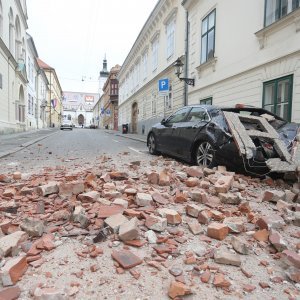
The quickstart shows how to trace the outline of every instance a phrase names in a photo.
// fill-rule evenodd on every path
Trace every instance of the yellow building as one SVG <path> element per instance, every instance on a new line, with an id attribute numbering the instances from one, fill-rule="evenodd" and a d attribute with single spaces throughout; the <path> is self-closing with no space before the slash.
<path id="1" fill-rule="evenodd" d="M 49 127 L 59 127 L 61 123 L 63 109 L 62 102 L 63 93 L 55 69 L 51 67 L 44 62 L 40 59 L 38 59 L 38 63 L 40 68 L 43 69 L 47 77 L 49 84 L 49 93 L 47 101 L 46 113 L 47 119 L 47 123 Z"/>

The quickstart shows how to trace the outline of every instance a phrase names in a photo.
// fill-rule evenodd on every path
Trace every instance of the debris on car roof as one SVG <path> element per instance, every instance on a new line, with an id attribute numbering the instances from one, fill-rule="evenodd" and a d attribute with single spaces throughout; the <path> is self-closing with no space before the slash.
<path id="1" fill-rule="evenodd" d="M 297 173 L 297 169 L 300 165 L 300 152 L 299 141 L 297 141 L 293 147 L 294 153 L 293 157 L 289 152 L 283 142 L 280 138 L 278 133 L 268 122 L 274 120 L 267 118 L 264 116 L 257 116 L 243 115 L 233 112 L 224 111 L 224 115 L 237 147 L 243 159 L 250 159 L 254 157 L 257 150 L 257 147 L 253 141 L 254 138 L 263 138 L 273 144 L 277 157 L 273 157 L 266 160 L 266 164 L 270 171 L 280 173 L 290 172 Z M 252 123 L 256 129 L 249 129 L 247 130 L 244 123 Z"/>

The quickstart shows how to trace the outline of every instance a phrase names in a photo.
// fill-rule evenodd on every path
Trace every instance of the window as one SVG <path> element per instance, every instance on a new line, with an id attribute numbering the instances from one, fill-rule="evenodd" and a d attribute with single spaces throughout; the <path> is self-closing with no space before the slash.
<path id="1" fill-rule="evenodd" d="M 193 107 L 187 118 L 187 121 L 192 122 L 198 122 L 205 121 L 209 121 L 210 118 L 209 117 L 205 109 L 204 109 L 200 107 Z"/>
<path id="2" fill-rule="evenodd" d="M 190 108 L 188 107 L 184 107 L 186 108 L 183 108 L 179 110 L 169 117 L 167 121 L 168 124 L 178 123 L 179 122 L 183 122 L 187 115 L 187 114 L 190 110 Z"/>
<path id="3" fill-rule="evenodd" d="M 148 67 L 148 54 L 149 53 L 145 52 L 142 57 L 142 61 L 143 75 L 143 76 L 144 81 L 147 77 Z"/>
<path id="4" fill-rule="evenodd" d="M 167 95 L 165 97 L 164 95 L 165 109 L 169 110 L 167 109 L 172 109 L 172 85 L 170 81 L 169 83 L 169 91 Z"/>
<path id="5" fill-rule="evenodd" d="M 201 105 L 212 105 L 212 97 L 209 98 L 201 99 L 200 102 Z"/>
<path id="6" fill-rule="evenodd" d="M 111 95 L 118 95 L 118 84 L 116 83 L 111 83 Z"/>
<path id="7" fill-rule="evenodd" d="M 157 105 L 157 103 L 156 94 L 152 93 L 152 99 L 151 103 L 152 109 L 152 115 L 156 115 Z"/>
<path id="8" fill-rule="evenodd" d="M 174 53 L 175 43 L 175 19 L 173 19 L 167 24 L 166 28 L 167 42 L 167 59 L 171 57 Z"/>
<path id="9" fill-rule="evenodd" d="M 275 22 L 288 14 L 299 7 L 300 1 L 298 0 L 265 0 L 265 19 L 264 23 L 266 27 L 267 26 Z"/>
<path id="10" fill-rule="evenodd" d="M 147 96 L 143 97 L 143 116 L 145 119 L 146 115 L 147 101 L 147 97 L 145 97 Z"/>
<path id="11" fill-rule="evenodd" d="M 0 1 L 0 37 L 3 38 L 3 12 L 1 0 Z"/>
<path id="12" fill-rule="evenodd" d="M 14 18 L 12 9 L 10 9 L 9 16 L 9 49 L 12 54 L 14 54 L 14 46 L 13 48 L 14 42 Z"/>
<path id="13" fill-rule="evenodd" d="M 293 75 L 277 79 L 264 83 L 263 88 L 263 108 L 279 116 L 288 121 L 292 120 L 291 119 L 292 94 L 292 93 Z"/>
<path id="14" fill-rule="evenodd" d="M 158 37 L 153 41 L 152 46 L 152 69 L 154 72 L 157 68 L 158 64 L 158 50 L 159 42 Z"/>
<path id="15" fill-rule="evenodd" d="M 202 22 L 202 26 L 201 47 L 201 63 L 205 63 L 206 62 L 210 59 L 214 57 L 215 47 L 215 34 L 216 10 L 213 10 Z"/>

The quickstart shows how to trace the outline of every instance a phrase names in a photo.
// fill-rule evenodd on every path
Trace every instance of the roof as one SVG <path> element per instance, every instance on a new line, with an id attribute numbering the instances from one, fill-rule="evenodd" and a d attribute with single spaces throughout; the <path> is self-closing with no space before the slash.
<path id="1" fill-rule="evenodd" d="M 53 68 L 47 64 L 39 58 L 37 58 L 37 61 L 40 68 L 45 69 L 55 69 Z"/>

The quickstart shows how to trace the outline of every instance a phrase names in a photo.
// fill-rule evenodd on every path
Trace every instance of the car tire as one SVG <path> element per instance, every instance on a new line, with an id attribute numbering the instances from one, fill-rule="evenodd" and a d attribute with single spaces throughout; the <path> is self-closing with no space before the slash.
<path id="1" fill-rule="evenodd" d="M 215 152 L 215 148 L 210 140 L 206 139 L 203 139 L 197 143 L 194 154 L 194 162 L 199 166 L 205 167 L 212 168 L 216 166 Z"/>
<path id="2" fill-rule="evenodd" d="M 158 154 L 158 151 L 156 149 L 156 139 L 153 133 L 151 133 L 148 138 L 147 143 L 148 149 L 150 154 L 154 155 Z"/>

